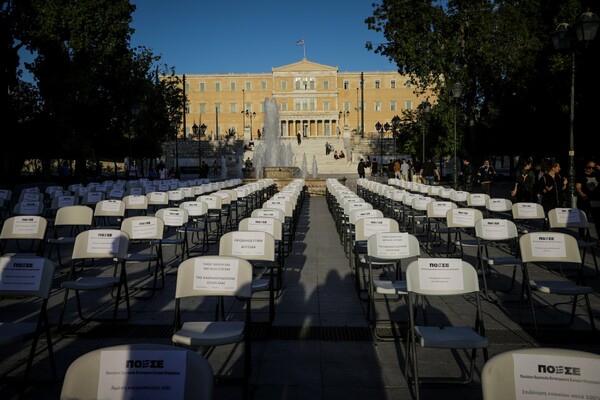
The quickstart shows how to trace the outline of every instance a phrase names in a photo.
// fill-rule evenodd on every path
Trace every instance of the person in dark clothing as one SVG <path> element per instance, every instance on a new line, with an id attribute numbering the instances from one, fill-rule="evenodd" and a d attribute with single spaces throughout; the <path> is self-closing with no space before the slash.
<path id="1" fill-rule="evenodd" d="M 483 193 L 488 195 L 492 198 L 492 183 L 494 178 L 496 174 L 495 168 L 491 165 L 490 166 L 490 162 L 487 158 L 479 169 L 477 173 L 477 178 L 481 184 L 481 188 Z"/>
<path id="2" fill-rule="evenodd" d="M 378 163 L 376 158 L 374 157 L 371 164 L 371 175 L 373 176 L 377 176 L 378 172 Z"/>
<path id="3" fill-rule="evenodd" d="M 359 178 L 365 178 L 365 171 L 366 165 L 364 161 L 365 160 L 361 158 L 358 164 L 357 171 L 359 175 Z"/>
<path id="4" fill-rule="evenodd" d="M 436 165 L 431 158 L 428 158 L 426 162 L 423 165 L 420 171 L 420 174 L 425 181 L 425 183 L 429 185 L 433 185 L 436 180 L 440 181 L 440 175 L 438 169 Z"/>
<path id="5" fill-rule="evenodd" d="M 532 160 L 529 158 L 524 161 L 519 171 L 516 175 L 514 188 L 511 192 L 511 196 L 515 198 L 516 202 L 534 202 L 538 199 L 535 192 L 536 180 L 536 173 L 534 172 Z"/>
<path id="6" fill-rule="evenodd" d="M 546 215 L 547 215 L 550 210 L 562 206 L 563 202 L 563 191 L 566 189 L 568 181 L 566 177 L 565 178 L 561 177 L 560 172 L 561 168 L 559 162 L 552 162 L 544 175 L 540 179 L 537 184 L 543 207 Z"/>
<path id="7" fill-rule="evenodd" d="M 474 174 L 473 167 L 469 159 L 465 157 L 463 159 L 463 163 L 460 174 L 461 182 L 463 189 L 468 192 L 472 192 L 473 186 L 473 176 Z"/>
<path id="8" fill-rule="evenodd" d="M 600 201 L 600 175 L 595 162 L 590 160 L 585 165 L 583 174 L 578 174 L 575 183 L 575 188 L 577 196 L 577 208 L 585 212 L 589 219 L 590 215 L 596 229 L 597 235 L 600 235 L 600 206 L 596 206 Z M 583 236 L 584 232 L 580 229 L 580 235 Z M 600 238 L 597 243 L 600 247 Z"/>

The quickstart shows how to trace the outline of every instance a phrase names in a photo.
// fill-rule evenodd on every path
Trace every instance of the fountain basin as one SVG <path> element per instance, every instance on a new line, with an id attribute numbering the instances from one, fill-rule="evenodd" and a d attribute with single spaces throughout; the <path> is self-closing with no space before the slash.
<path id="1" fill-rule="evenodd" d="M 300 168 L 296 167 L 263 167 L 263 178 L 280 179 L 288 179 L 297 178 L 301 177 L 301 172 Z"/>

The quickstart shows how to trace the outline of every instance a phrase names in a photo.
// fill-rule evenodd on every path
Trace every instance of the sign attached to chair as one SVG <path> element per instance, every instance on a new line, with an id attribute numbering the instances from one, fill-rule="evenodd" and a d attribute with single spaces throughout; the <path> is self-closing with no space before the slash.
<path id="1" fill-rule="evenodd" d="M 482 235 L 483 237 L 491 239 L 504 239 L 508 237 L 508 227 L 507 220 L 501 219 L 485 219 L 481 221 Z"/>
<path id="2" fill-rule="evenodd" d="M 575 208 L 556 208 L 556 219 L 558 223 L 563 224 L 575 224 L 580 222 L 579 209 Z"/>
<path id="3" fill-rule="evenodd" d="M 269 233 L 274 235 L 274 218 L 251 218 L 248 222 L 248 230 L 253 231 L 261 231 Z"/>
<path id="4" fill-rule="evenodd" d="M 194 271 L 193 290 L 219 291 L 226 290 L 236 290 L 238 284 L 237 281 L 239 265 L 239 260 L 232 259 L 212 258 L 196 258 L 194 266 Z"/>
<path id="5" fill-rule="evenodd" d="M 550 398 L 579 399 L 598 399 L 600 391 L 600 380 L 597 375 L 600 368 L 600 360 L 596 359 L 533 354 L 513 354 L 515 390 L 515 399 L 546 399 Z"/>
<path id="6" fill-rule="evenodd" d="M 162 399 L 184 399 L 186 363 L 187 363 L 187 356 L 185 351 L 139 350 L 101 350 L 97 398 L 118 400 L 139 399 L 155 400 Z"/>
<path id="7" fill-rule="evenodd" d="M 44 262 L 44 258 L 14 258 L 2 257 L 0 260 L 0 291 L 35 291 L 39 290 L 40 286 Z"/>
<path id="8" fill-rule="evenodd" d="M 364 222 L 364 237 L 368 238 L 369 237 L 374 234 L 382 232 L 390 232 L 390 219 L 384 218 L 363 218 Z"/>
<path id="9" fill-rule="evenodd" d="M 141 219 L 137 219 L 132 222 L 132 236 L 138 239 L 149 238 L 153 238 L 157 236 L 158 232 L 158 226 L 157 222 L 155 218 L 145 218 Z"/>
<path id="10" fill-rule="evenodd" d="M 120 238 L 119 231 L 115 230 L 99 229 L 89 231 L 87 246 L 87 252 L 91 253 L 114 254 L 118 254 Z"/>
<path id="11" fill-rule="evenodd" d="M 518 217 L 524 218 L 529 217 L 535 218 L 538 214 L 537 210 L 536 203 L 521 202 L 517 204 L 517 211 Z"/>
<path id="12" fill-rule="evenodd" d="M 463 290 L 464 288 L 462 260 L 457 258 L 419 258 L 418 262 L 419 272 L 419 284 L 421 289 L 430 290 Z"/>
<path id="13" fill-rule="evenodd" d="M 562 258 L 566 257 L 566 247 L 563 235 L 559 234 L 554 234 L 546 232 L 547 233 L 534 233 L 530 234 L 531 244 L 531 252 L 534 257 L 553 258 Z"/>
<path id="14" fill-rule="evenodd" d="M 396 257 L 409 256 L 409 240 L 408 233 L 403 232 L 401 233 L 382 233 L 377 236 L 377 251 L 380 256 Z"/>
<path id="15" fill-rule="evenodd" d="M 453 209 L 452 211 L 453 221 L 455 226 L 459 226 L 472 227 L 475 222 L 475 213 L 473 209 Z"/>
<path id="16" fill-rule="evenodd" d="M 12 233 L 14 234 L 31 235 L 36 233 L 39 231 L 40 217 L 38 216 L 17 216 L 14 220 L 13 230 Z"/>
<path id="17" fill-rule="evenodd" d="M 265 232 L 237 231 L 234 235 L 232 243 L 232 256 L 240 256 L 261 255 L 265 254 Z"/>

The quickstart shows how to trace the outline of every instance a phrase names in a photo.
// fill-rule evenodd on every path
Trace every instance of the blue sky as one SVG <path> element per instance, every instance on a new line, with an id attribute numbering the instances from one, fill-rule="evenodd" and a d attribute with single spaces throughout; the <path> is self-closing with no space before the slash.
<path id="1" fill-rule="evenodd" d="M 297 45 L 298 40 L 304 39 L 307 60 L 338 67 L 340 71 L 387 71 L 396 70 L 395 66 L 385 58 L 365 49 L 366 41 L 377 43 L 384 41 L 382 34 L 368 30 L 364 20 L 373 13 L 372 3 L 378 0 L 306 0 L 299 2 L 284 0 L 173 0 L 169 1 L 153 0 L 132 0 L 137 7 L 133 15 L 133 29 L 132 46 L 142 45 L 151 49 L 154 53 L 163 57 L 162 62 L 174 67 L 177 74 L 246 73 L 270 72 L 272 68 L 300 61 L 303 57 L 303 46 Z"/>

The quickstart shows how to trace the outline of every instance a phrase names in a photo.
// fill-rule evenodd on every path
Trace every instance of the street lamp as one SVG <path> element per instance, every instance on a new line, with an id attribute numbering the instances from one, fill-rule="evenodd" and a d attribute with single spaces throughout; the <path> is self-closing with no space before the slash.
<path id="1" fill-rule="evenodd" d="M 132 134 L 133 126 L 130 126 L 128 137 L 129 153 L 129 164 L 127 170 L 127 178 L 125 179 L 129 179 L 131 169 L 132 169 L 133 156 L 132 145 Z M 138 116 L 140 112 L 140 107 L 138 104 L 134 104 L 131 109 L 132 120 L 132 124 L 137 121 Z"/>
<path id="2" fill-rule="evenodd" d="M 343 118 L 343 128 L 345 131 L 346 127 L 346 117 L 349 116 L 350 112 L 351 111 L 340 111 L 338 120 Z"/>
<path id="3" fill-rule="evenodd" d="M 400 116 L 396 115 L 391 119 L 392 125 L 391 127 L 392 131 L 392 135 L 394 139 L 394 153 L 396 159 L 397 157 L 397 140 L 396 138 L 398 134 L 399 128 L 400 130 L 401 121 Z"/>
<path id="4" fill-rule="evenodd" d="M 172 119 L 171 124 L 175 133 L 175 174 L 176 178 L 179 178 L 179 162 L 178 141 L 178 129 L 180 122 L 178 119 Z"/>
<path id="5" fill-rule="evenodd" d="M 430 112 L 431 108 L 431 104 L 426 100 L 425 100 L 418 106 L 420 116 L 421 116 L 422 139 L 422 156 L 421 163 L 425 163 L 425 121 L 424 119 L 426 114 Z"/>
<path id="6" fill-rule="evenodd" d="M 383 125 L 378 121 L 375 125 L 376 132 L 377 131 L 380 135 L 380 171 L 383 167 Z"/>
<path id="7" fill-rule="evenodd" d="M 202 162 L 201 141 L 201 137 L 205 136 L 206 127 L 205 123 L 200 126 L 198 126 L 194 120 L 194 123 L 192 127 L 192 130 L 195 136 L 197 136 L 198 140 L 198 144 L 199 170 L 199 176 L 201 179 Z"/>
<path id="8" fill-rule="evenodd" d="M 463 88 L 461 84 L 457 82 L 453 85 L 452 90 L 452 96 L 454 100 L 454 153 L 453 176 L 453 187 L 456 191 L 458 188 L 458 170 L 457 147 L 457 105 L 458 100 L 462 95 Z"/>
<path id="9" fill-rule="evenodd" d="M 255 116 L 256 118 L 256 112 L 254 112 L 250 113 L 249 110 L 246 110 L 244 115 L 250 119 L 250 141 L 253 141 L 253 123 L 252 121 Z"/>
<path id="10" fill-rule="evenodd" d="M 570 199 L 570 207 L 576 207 L 575 182 L 575 165 L 574 158 L 575 154 L 574 143 L 574 120 L 575 98 L 575 59 L 577 42 L 581 43 L 585 46 L 591 41 L 595 39 L 600 23 L 600 18 L 592 12 L 588 11 L 579 16 L 572 25 L 565 23 L 560 23 L 552 34 L 552 39 L 555 49 L 560 50 L 571 50 L 571 79 L 570 102 L 569 146 L 569 184 L 568 191 Z"/>

